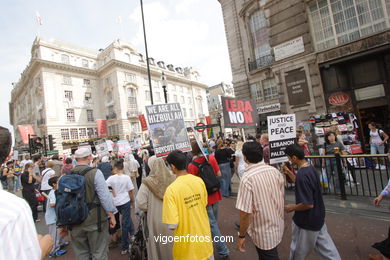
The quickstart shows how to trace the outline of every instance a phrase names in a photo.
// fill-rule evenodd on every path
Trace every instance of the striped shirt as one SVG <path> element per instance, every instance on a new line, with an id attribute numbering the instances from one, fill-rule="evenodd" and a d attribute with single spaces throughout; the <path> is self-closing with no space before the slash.
<path id="1" fill-rule="evenodd" d="M 248 229 L 248 233 L 257 247 L 263 250 L 269 250 L 274 248 L 281 242 L 284 229 L 284 180 L 283 176 L 276 168 L 267 165 L 263 162 L 255 164 L 249 164 L 245 171 L 239 187 L 238 196 L 236 204 L 236 208 L 242 211 L 253 215 L 253 220 Z"/>
<path id="2" fill-rule="evenodd" d="M 32 217 L 30 208 L 24 200 L 10 193 L 0 190 L 0 240 L 1 242 L 0 259 L 36 260 L 41 259 L 41 251 L 37 236 L 37 232 Z"/>

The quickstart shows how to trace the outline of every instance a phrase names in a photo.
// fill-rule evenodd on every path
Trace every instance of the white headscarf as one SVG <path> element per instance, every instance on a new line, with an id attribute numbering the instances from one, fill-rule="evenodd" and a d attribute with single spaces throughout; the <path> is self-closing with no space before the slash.
<path id="1" fill-rule="evenodd" d="M 124 170 L 125 174 L 126 174 L 132 177 L 138 177 L 138 169 L 140 166 L 137 160 L 135 160 L 134 155 L 130 153 L 126 153 L 125 155 Z"/>

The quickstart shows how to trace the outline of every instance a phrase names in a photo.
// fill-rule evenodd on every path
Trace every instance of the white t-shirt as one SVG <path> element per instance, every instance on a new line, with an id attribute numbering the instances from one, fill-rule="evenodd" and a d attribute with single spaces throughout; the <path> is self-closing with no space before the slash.
<path id="1" fill-rule="evenodd" d="M 48 183 L 49 179 L 55 175 L 55 171 L 53 169 L 49 168 L 48 168 L 42 171 L 42 173 L 43 178 L 42 179 L 41 186 L 41 190 L 51 190 L 52 188 Z"/>
<path id="2" fill-rule="evenodd" d="M 236 158 L 240 159 L 238 161 L 237 172 L 240 178 L 242 178 L 244 171 L 247 165 L 246 164 L 244 160 L 244 155 L 243 157 L 242 151 L 236 151 L 235 154 Z"/>
<path id="3" fill-rule="evenodd" d="M 133 190 L 135 188 L 134 187 L 130 178 L 128 175 L 120 174 L 121 175 L 116 174 L 111 176 L 106 180 L 107 185 L 113 189 L 113 201 L 115 206 L 120 206 L 125 204 L 130 201 L 129 191 Z"/>
<path id="4" fill-rule="evenodd" d="M 37 233 L 30 208 L 26 201 L 8 192 L 0 190 L 0 236 L 1 246 L 0 255 L 0 259 L 36 260 L 41 259 L 41 251 L 37 237 Z M 24 241 L 22 242 L 15 242 L 17 241 Z"/>
<path id="5" fill-rule="evenodd" d="M 378 129 L 374 132 L 371 130 L 370 131 L 371 143 L 374 144 L 378 144 L 382 142 L 383 142 L 379 134 L 382 134 L 383 132 L 382 130 Z"/>

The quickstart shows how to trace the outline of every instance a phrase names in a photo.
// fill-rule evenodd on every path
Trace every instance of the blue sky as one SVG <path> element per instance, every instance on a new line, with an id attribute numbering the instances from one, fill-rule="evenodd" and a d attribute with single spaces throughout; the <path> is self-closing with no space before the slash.
<path id="1" fill-rule="evenodd" d="M 143 38 L 139 0 L 114 0 L 110 1 L 94 0 L 1 0 L 0 33 L 0 112 L 0 125 L 12 129 L 9 123 L 8 105 L 12 87 L 11 83 L 19 80 L 20 74 L 29 62 L 31 55 L 31 45 L 38 32 L 42 38 L 49 39 L 53 38 L 96 50 L 107 47 L 110 43 L 119 38 L 129 41 L 139 52 L 144 53 Z M 222 82 L 231 83 L 231 70 L 223 22 L 221 7 L 218 0 L 144 0 L 144 7 L 147 31 L 149 56 L 182 67 L 191 66 L 199 70 L 203 82 L 210 86 Z M 43 20 L 43 26 L 38 26 L 36 16 L 37 10 Z M 122 25 L 116 22 L 119 15 L 122 19 Z"/>

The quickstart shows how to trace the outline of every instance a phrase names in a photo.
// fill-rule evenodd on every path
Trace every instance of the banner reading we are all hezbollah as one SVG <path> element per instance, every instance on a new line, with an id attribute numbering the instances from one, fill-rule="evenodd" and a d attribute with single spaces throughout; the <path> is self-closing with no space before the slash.
<path id="1" fill-rule="evenodd" d="M 285 152 L 286 147 L 290 145 L 295 143 L 296 137 L 296 121 L 295 114 L 286 114 L 288 115 L 269 116 L 267 117 L 268 125 L 269 144 L 270 150 L 270 164 L 274 164 L 282 162 L 288 161 L 288 158 Z"/>
<path id="2" fill-rule="evenodd" d="M 256 108 L 251 100 L 238 99 L 234 98 L 221 97 L 222 104 L 223 110 L 224 123 L 225 127 L 230 128 L 253 128 L 257 126 L 257 117 L 258 119 Z"/>
<path id="3" fill-rule="evenodd" d="M 146 107 L 147 117 L 150 133 L 151 133 L 154 151 L 157 157 L 163 157 L 168 155 L 172 150 L 180 150 L 186 152 L 191 151 L 191 147 L 181 108 L 179 103 L 169 103 L 171 104 L 152 105 Z"/>

